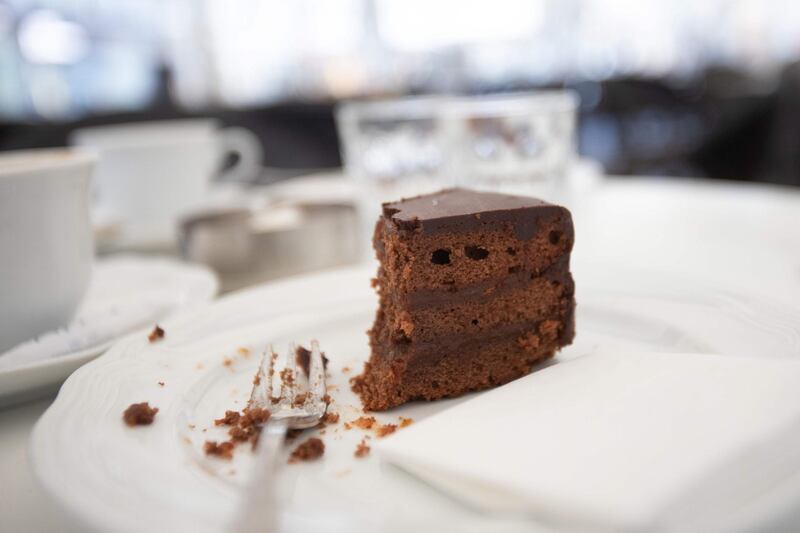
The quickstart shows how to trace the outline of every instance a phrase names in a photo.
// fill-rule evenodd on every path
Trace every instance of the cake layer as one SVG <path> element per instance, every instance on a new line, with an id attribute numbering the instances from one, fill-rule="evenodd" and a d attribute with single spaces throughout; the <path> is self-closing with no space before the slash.
<path id="1" fill-rule="evenodd" d="M 394 356 L 373 357 L 367 362 L 363 373 L 351 381 L 353 390 L 360 396 L 366 410 L 385 410 L 412 400 L 433 400 L 445 397 L 456 396 L 472 391 L 490 388 L 516 379 L 531 372 L 539 362 L 551 357 L 560 346 L 556 337 L 547 342 L 531 343 L 526 336 L 515 338 L 502 337 L 472 346 L 463 346 L 457 349 L 441 351 L 435 356 L 422 357 L 414 353 L 398 353 Z M 388 350 L 395 351 L 397 346 L 386 346 Z"/>
<path id="2" fill-rule="evenodd" d="M 453 304 L 472 300 L 477 301 L 483 301 L 490 297 L 498 297 L 506 293 L 526 286 L 533 280 L 539 277 L 555 283 L 574 288 L 574 284 L 570 271 L 570 254 L 564 254 L 542 272 L 512 268 L 507 275 L 487 279 L 463 286 L 449 285 L 433 289 L 421 289 L 408 294 L 392 293 L 394 302 L 411 310 L 435 306 L 448 306 Z M 379 269 L 379 280 L 383 273 Z"/>
<path id="3" fill-rule="evenodd" d="M 460 287 L 522 270 L 537 274 L 542 272 L 564 255 L 570 252 L 573 244 L 572 225 L 569 213 L 558 211 L 556 216 L 538 218 L 539 231 L 526 241 L 518 239 L 512 226 L 505 224 L 462 233 L 428 235 L 422 234 L 407 234 L 398 230 L 391 221 L 384 220 L 378 227 L 376 236 L 378 257 L 386 273 L 390 289 L 396 293 L 405 294 L 420 290 L 434 290 L 450 286 Z"/>
<path id="4" fill-rule="evenodd" d="M 504 291 L 496 296 L 490 295 L 478 300 L 471 298 L 451 302 L 446 305 L 429 306 L 424 308 L 411 309 L 396 305 L 391 297 L 385 298 L 384 306 L 385 320 L 384 325 L 395 342 L 421 342 L 434 340 L 449 335 L 481 335 L 494 332 L 499 326 L 507 325 L 512 326 L 519 324 L 542 320 L 549 317 L 561 318 L 565 316 L 572 305 L 573 286 L 570 279 L 566 285 L 540 277 L 516 289 Z"/>

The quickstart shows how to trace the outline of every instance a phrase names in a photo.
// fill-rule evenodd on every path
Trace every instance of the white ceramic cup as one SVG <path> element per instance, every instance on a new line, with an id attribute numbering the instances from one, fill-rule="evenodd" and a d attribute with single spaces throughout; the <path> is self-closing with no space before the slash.
<path id="1" fill-rule="evenodd" d="M 0 353 L 36 336 L 67 325 L 72 318 L 88 286 L 93 256 L 93 243 L 89 212 L 89 183 L 95 159 L 93 155 L 75 149 L 47 149 L 0 152 Z"/>
<path id="2" fill-rule="evenodd" d="M 202 205 L 206 201 L 213 179 L 239 181 L 255 177 L 260 169 L 262 158 L 260 142 L 252 132 L 243 128 L 219 128 L 216 121 L 208 119 L 186 119 L 180 120 L 125 124 L 88 128 L 74 131 L 69 143 L 95 150 L 99 157 L 93 188 L 95 210 L 105 218 L 119 224 L 131 240 L 172 240 L 176 234 L 177 223 L 181 215 Z M 239 156 L 233 167 L 219 174 L 224 157 L 232 153 Z"/>

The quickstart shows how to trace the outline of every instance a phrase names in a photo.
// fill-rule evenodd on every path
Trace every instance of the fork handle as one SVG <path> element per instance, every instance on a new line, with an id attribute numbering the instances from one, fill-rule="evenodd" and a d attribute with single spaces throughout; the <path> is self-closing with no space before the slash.
<path id="1" fill-rule="evenodd" d="M 253 471 L 244 495 L 239 519 L 232 530 L 237 532 L 250 533 L 274 532 L 278 531 L 278 507 L 275 500 L 274 490 L 278 456 L 284 442 L 288 426 L 286 420 L 270 420 L 263 429 L 259 438 Z"/>

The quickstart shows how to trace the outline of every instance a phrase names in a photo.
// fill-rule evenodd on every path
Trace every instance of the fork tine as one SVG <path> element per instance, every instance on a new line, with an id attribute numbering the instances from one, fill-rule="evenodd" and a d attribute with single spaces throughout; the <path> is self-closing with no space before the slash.
<path id="1" fill-rule="evenodd" d="M 280 394 L 281 402 L 281 406 L 293 406 L 295 399 L 297 386 L 296 381 L 297 377 L 296 366 L 296 345 L 292 341 L 286 354 L 285 361 L 281 377 L 281 390 Z"/>
<path id="2" fill-rule="evenodd" d="M 309 373 L 308 377 L 309 389 L 309 398 L 305 401 L 319 401 L 323 399 L 326 394 L 325 370 L 319 344 L 317 340 L 311 340 L 311 353 L 309 363 Z"/>
<path id="3" fill-rule="evenodd" d="M 273 345 L 270 342 L 269 349 L 269 355 L 266 376 L 266 383 L 265 392 L 267 403 L 267 405 L 270 405 L 273 398 L 273 389 L 274 377 L 275 363 L 277 356 Z"/>
<path id="4" fill-rule="evenodd" d="M 257 373 L 255 377 L 248 404 L 251 407 L 262 407 L 266 399 L 263 393 L 265 386 L 266 373 L 269 355 L 266 350 L 262 355 Z"/>
<path id="5" fill-rule="evenodd" d="M 252 407 L 269 408 L 271 401 L 273 386 L 273 381 L 275 353 L 271 344 L 264 352 L 260 361 L 258 370 L 252 388 L 248 406 Z"/>

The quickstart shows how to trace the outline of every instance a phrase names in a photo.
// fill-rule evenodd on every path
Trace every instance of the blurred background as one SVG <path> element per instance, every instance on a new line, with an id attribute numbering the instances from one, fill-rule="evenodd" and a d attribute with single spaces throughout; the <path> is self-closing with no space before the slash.
<path id="1" fill-rule="evenodd" d="M 263 144 L 265 172 L 259 179 L 272 180 L 292 176 L 295 169 L 328 168 L 341 165 L 333 111 L 335 102 L 345 99 L 437 93 L 476 94 L 544 88 L 572 88 L 581 96 L 578 144 L 580 154 L 599 162 L 609 174 L 691 176 L 800 185 L 800 3 L 793 0 L 640 1 L 636 0 L 295 0 L 1 0 L 0 5 L 0 150 L 64 145 L 71 130 L 88 125 L 192 116 L 217 117 L 225 124 L 245 126 L 256 132 Z"/>
<path id="2" fill-rule="evenodd" d="M 401 193 L 397 188 L 366 196 L 346 176 L 360 175 L 363 183 L 395 183 L 409 174 L 440 187 L 454 182 L 440 175 L 468 173 L 486 163 L 527 176 L 543 171 L 545 181 L 574 175 L 614 176 L 628 181 L 641 176 L 800 185 L 800 3 L 795 0 L 437 0 L 0 0 L 0 151 L 81 144 L 104 150 L 98 180 L 135 214 L 159 200 L 177 210 L 182 184 L 168 191 L 161 176 L 136 194 L 107 175 L 158 173 L 139 166 L 145 159 L 166 173 L 167 156 L 133 155 L 111 165 L 105 157 L 116 149 L 110 133 L 95 126 L 181 119 L 213 119 L 194 126 L 247 129 L 252 134 L 214 166 L 218 175 L 235 167 L 244 153 L 257 155 L 257 167 L 218 188 L 214 197 L 181 212 L 170 235 L 126 231 L 129 221 L 95 209 L 95 239 L 98 252 L 142 251 L 177 254 L 212 266 L 222 277 L 224 290 L 279 276 L 350 262 L 362 256 L 379 200 Z M 475 113 L 486 95 L 526 95 L 543 90 L 553 98 L 522 105 L 554 115 L 550 118 L 503 122 Z M 367 108 L 340 114 L 342 102 L 409 98 L 423 95 L 421 107 Z M 557 163 L 526 167 L 547 146 L 563 145 Z M 437 116 L 444 98 L 471 98 L 451 108 L 448 121 Z M 169 163 L 181 169 L 203 145 L 186 145 L 184 157 Z M 356 232 L 359 197 L 372 208 Z M 188 131 L 162 135 L 181 139 Z M 130 198 L 144 193 L 138 207 Z M 454 116 L 467 125 L 458 130 Z M 298 246 L 311 238 L 315 246 Z"/>

